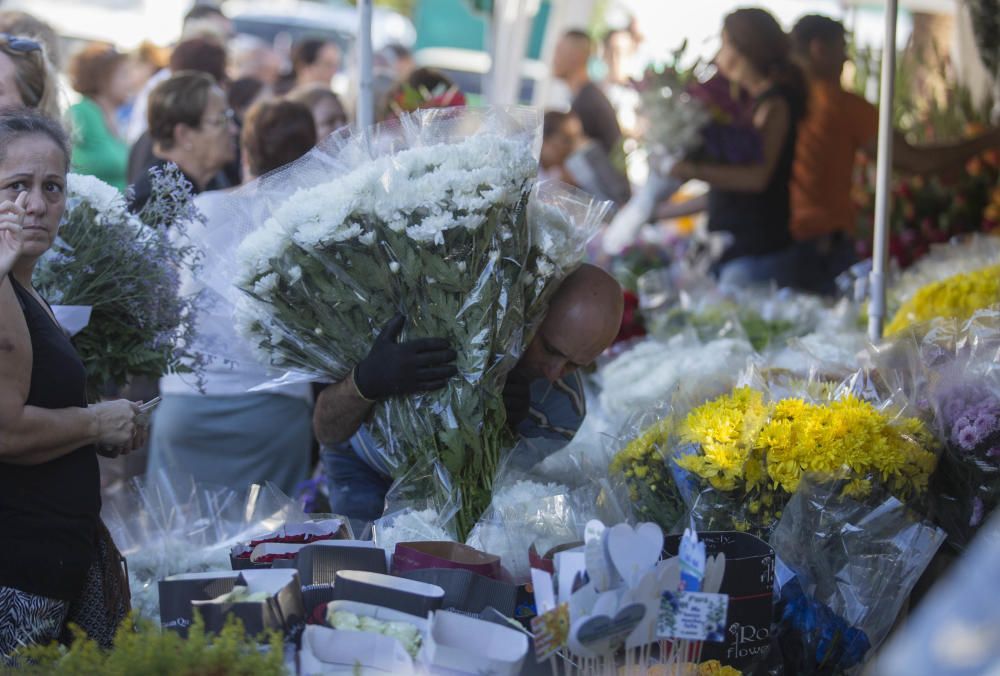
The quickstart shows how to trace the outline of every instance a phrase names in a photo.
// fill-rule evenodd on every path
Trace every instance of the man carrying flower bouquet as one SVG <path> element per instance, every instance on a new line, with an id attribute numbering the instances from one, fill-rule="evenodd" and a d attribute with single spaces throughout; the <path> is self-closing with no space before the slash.
<path id="1" fill-rule="evenodd" d="M 621 323 L 624 302 L 620 285 L 609 274 L 594 266 L 584 264 L 565 279 L 553 296 L 545 320 L 508 377 L 503 395 L 509 424 L 521 437 L 510 458 L 516 467 L 527 469 L 570 442 L 585 417 L 585 399 L 578 369 L 596 359 L 615 339 Z M 321 391 L 314 412 L 314 430 L 321 444 L 333 512 L 368 522 L 382 516 L 386 494 L 392 482 L 383 451 L 375 443 L 365 423 L 373 405 L 380 399 L 442 389 L 456 373 L 454 351 L 443 339 L 427 338 L 398 343 L 406 319 L 398 315 L 385 326 L 365 359 L 356 365 L 348 378 Z"/>
<path id="2" fill-rule="evenodd" d="M 800 126 L 790 188 L 791 232 L 797 242 L 796 251 L 799 286 L 807 290 L 830 294 L 835 291 L 834 279 L 854 262 L 853 232 L 856 220 L 851 194 L 852 178 L 857 151 L 875 157 L 878 123 L 877 108 L 861 97 L 842 88 L 841 75 L 847 56 L 846 29 L 839 21 L 820 15 L 808 15 L 798 21 L 791 33 L 793 55 L 807 74 L 810 87 L 809 111 Z M 970 159 L 990 149 L 1000 148 L 1000 129 L 993 129 L 974 138 L 954 143 L 912 146 L 898 129 L 894 134 L 893 164 L 896 169 L 915 174 L 939 173 L 960 169 Z"/>

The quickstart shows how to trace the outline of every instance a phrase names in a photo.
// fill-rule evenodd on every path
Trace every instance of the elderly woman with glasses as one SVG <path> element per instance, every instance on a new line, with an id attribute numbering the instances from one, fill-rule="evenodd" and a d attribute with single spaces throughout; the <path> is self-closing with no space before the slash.
<path id="1" fill-rule="evenodd" d="M 169 163 L 175 164 L 192 184 L 194 194 L 229 187 L 222 172 L 225 165 L 235 159 L 237 132 L 233 111 L 229 109 L 225 93 L 211 76 L 201 72 L 181 71 L 155 87 L 150 95 L 148 113 L 150 135 L 153 141 L 156 160 L 151 168 L 160 168 Z M 130 206 L 133 211 L 140 211 L 149 199 L 151 191 L 151 174 L 148 170 L 135 184 Z"/>
<path id="2" fill-rule="evenodd" d="M 0 33 L 0 110 L 4 109 L 24 107 L 36 109 L 53 119 L 57 119 L 61 116 L 58 101 L 58 82 L 53 67 L 47 58 L 42 44 L 34 40 L 5 33 Z"/>

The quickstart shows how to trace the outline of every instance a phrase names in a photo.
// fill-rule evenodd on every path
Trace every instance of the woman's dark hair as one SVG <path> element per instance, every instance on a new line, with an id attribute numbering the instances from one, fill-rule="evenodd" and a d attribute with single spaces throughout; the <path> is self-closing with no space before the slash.
<path id="1" fill-rule="evenodd" d="M 257 78 L 251 77 L 244 77 L 235 80 L 230 83 L 227 94 L 229 104 L 237 113 L 244 112 L 262 92 L 265 88 L 265 84 Z"/>
<path id="2" fill-rule="evenodd" d="M 72 88 L 84 96 L 91 98 L 97 97 L 106 86 L 113 76 L 116 69 L 126 62 L 127 56 L 117 51 L 111 44 L 95 42 L 87 45 L 71 58 L 68 69 Z"/>
<path id="3" fill-rule="evenodd" d="M 311 110 L 322 100 L 327 99 L 333 103 L 336 109 L 341 122 L 340 126 L 346 125 L 348 121 L 348 114 L 339 96 L 328 87 L 320 84 L 309 84 L 294 89 L 287 94 L 286 98 L 291 101 L 303 104 Z"/>
<path id="4" fill-rule="evenodd" d="M 573 113 L 554 110 L 549 110 L 544 113 L 543 120 L 543 140 L 548 139 L 560 132 L 568 121 L 573 118 Z"/>
<path id="5" fill-rule="evenodd" d="M 225 48 L 213 40 L 202 38 L 193 38 L 180 42 L 170 55 L 169 66 L 172 72 L 187 71 L 197 71 L 209 74 L 220 84 L 226 82 L 226 68 L 227 56 Z"/>
<path id="6" fill-rule="evenodd" d="M 765 10 L 757 8 L 745 8 L 734 11 L 725 17 L 724 28 L 729 41 L 742 56 L 763 76 L 786 88 L 789 94 L 797 100 L 793 107 L 803 111 L 807 97 L 807 87 L 805 77 L 801 70 L 791 59 L 789 37 L 770 13 Z"/>
<path id="7" fill-rule="evenodd" d="M 246 116 L 241 136 L 241 143 L 251 174 L 259 176 L 290 163 L 304 155 L 316 144 L 317 136 L 315 124 L 311 111 L 304 104 L 286 100 L 260 101 L 251 107 Z"/>
<path id="8" fill-rule="evenodd" d="M 5 160 L 8 148 L 12 142 L 26 136 L 39 135 L 48 138 L 61 150 L 65 158 L 65 167 L 68 172 L 71 156 L 71 147 L 67 133 L 59 122 L 45 115 L 36 109 L 26 108 L 0 110 L 0 164 Z"/>
<path id="9" fill-rule="evenodd" d="M 295 44 L 293 48 L 291 56 L 293 65 L 293 70 L 298 71 L 301 66 L 315 64 L 320 52 L 326 45 L 331 44 L 336 45 L 332 41 L 319 38 L 306 38 Z"/>
<path id="10" fill-rule="evenodd" d="M 174 146 L 174 131 L 177 124 L 184 124 L 195 129 L 199 128 L 207 105 L 210 91 L 218 85 L 211 76 L 202 72 L 182 71 L 173 74 L 170 78 L 157 85 L 150 94 L 147 111 L 150 137 L 166 151 Z"/>

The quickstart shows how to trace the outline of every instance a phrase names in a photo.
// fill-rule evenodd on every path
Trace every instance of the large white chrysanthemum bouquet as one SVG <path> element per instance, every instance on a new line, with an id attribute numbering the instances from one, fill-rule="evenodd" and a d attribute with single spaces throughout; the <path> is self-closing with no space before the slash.
<path id="1" fill-rule="evenodd" d="M 397 313 L 407 317 L 402 340 L 443 336 L 457 352 L 458 375 L 440 391 L 383 401 L 375 406 L 371 420 L 373 436 L 383 447 L 395 478 L 419 462 L 443 465 L 462 494 L 457 529 L 464 535 L 489 503 L 491 483 L 503 453 L 512 445 L 501 395 L 505 379 L 543 315 L 547 297 L 563 276 L 581 261 L 587 241 L 603 215 L 605 207 L 570 189 L 546 184 L 536 187 L 538 115 L 527 109 L 494 110 L 444 109 L 421 111 L 365 132 L 343 133 L 278 175 L 266 177 L 250 191 L 251 205 L 271 201 L 268 209 L 250 209 L 259 223 L 237 248 L 235 284 L 242 293 L 235 312 L 238 326 L 270 366 L 340 380 L 365 357 L 381 328 Z M 273 189 L 293 183 L 295 191 Z"/>

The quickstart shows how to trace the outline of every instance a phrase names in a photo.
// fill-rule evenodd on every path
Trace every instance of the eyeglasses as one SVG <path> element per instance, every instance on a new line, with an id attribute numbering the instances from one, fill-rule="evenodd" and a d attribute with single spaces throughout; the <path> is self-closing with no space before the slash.
<path id="1" fill-rule="evenodd" d="M 203 126 L 205 124 L 216 127 L 226 127 L 235 122 L 236 118 L 235 112 L 231 109 L 227 109 L 217 117 L 203 121 Z"/>
<path id="2" fill-rule="evenodd" d="M 27 38 L 11 35 L 7 33 L 0 33 L 0 40 L 4 41 L 6 47 L 13 51 L 21 53 L 28 53 L 42 50 L 42 45 L 37 41 Z"/>

